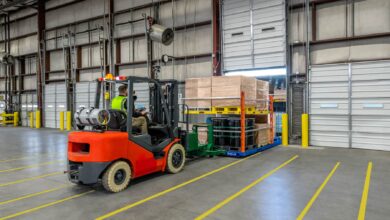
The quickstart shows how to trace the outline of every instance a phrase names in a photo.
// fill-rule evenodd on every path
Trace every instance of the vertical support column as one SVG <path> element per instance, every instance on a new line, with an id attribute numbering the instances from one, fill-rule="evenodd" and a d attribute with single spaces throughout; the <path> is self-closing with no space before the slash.
<path id="1" fill-rule="evenodd" d="M 213 75 L 216 76 L 220 76 L 221 74 L 221 60 L 220 55 L 221 57 L 220 48 L 221 48 L 220 35 L 221 31 L 220 30 L 220 0 L 213 0 L 213 16 L 212 20 L 213 36 Z"/>
<path id="2" fill-rule="evenodd" d="M 36 122 L 36 127 L 37 129 L 41 128 L 41 113 L 38 109 L 38 111 L 36 111 L 36 119 L 35 124 Z"/>
<path id="3" fill-rule="evenodd" d="M 67 124 L 66 128 L 68 132 L 69 130 L 70 132 L 72 124 L 71 111 L 67 111 L 66 116 L 66 120 Z"/>
<path id="4" fill-rule="evenodd" d="M 309 115 L 307 114 L 302 114 L 302 146 L 303 148 L 307 148 L 309 145 Z"/>
<path id="5" fill-rule="evenodd" d="M 60 119 L 59 117 L 60 122 L 60 126 L 59 127 L 60 131 L 63 131 L 64 129 L 64 119 L 65 121 L 64 113 L 62 110 L 60 113 Z"/>
<path id="6" fill-rule="evenodd" d="M 241 97 L 240 101 L 241 107 L 240 123 L 241 127 L 241 147 L 240 151 L 243 153 L 245 152 L 246 138 L 246 132 L 245 127 L 246 123 L 245 106 L 245 94 L 242 90 L 241 93 Z"/>
<path id="7" fill-rule="evenodd" d="M 38 52 L 38 59 L 37 64 L 38 68 L 37 73 L 37 83 L 38 81 L 37 89 L 37 93 L 38 109 L 39 113 L 44 111 L 43 110 L 43 83 L 42 85 L 43 74 L 45 74 L 46 67 L 40 62 L 38 61 L 46 58 L 46 51 L 44 52 L 45 54 L 41 54 L 39 50 Z M 45 40 L 44 32 L 45 28 L 45 0 L 38 0 L 37 6 L 38 8 L 37 22 L 38 32 L 37 31 L 38 39 L 38 48 L 42 47 L 40 46 L 41 42 Z M 35 120 L 39 121 L 39 127 L 41 124 L 41 117 L 40 117 Z"/>
<path id="8" fill-rule="evenodd" d="M 283 114 L 282 117 L 282 145 L 284 146 L 288 146 L 288 116 L 287 114 Z"/>

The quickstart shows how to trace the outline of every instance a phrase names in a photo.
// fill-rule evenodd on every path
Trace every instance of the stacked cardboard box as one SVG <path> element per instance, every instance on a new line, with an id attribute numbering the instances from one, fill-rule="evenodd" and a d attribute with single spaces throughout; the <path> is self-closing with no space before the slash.
<path id="1" fill-rule="evenodd" d="M 203 78 L 195 78 L 187 79 L 185 85 L 185 97 L 188 98 L 185 102 L 188 106 L 190 108 L 207 108 L 211 107 L 211 81 L 211 77 L 205 77 Z"/>
<path id="2" fill-rule="evenodd" d="M 274 100 L 277 100 L 286 101 L 287 97 L 287 93 L 285 89 L 278 89 L 274 90 Z"/>
<path id="3" fill-rule="evenodd" d="M 256 82 L 256 78 L 252 77 L 236 76 L 221 76 L 217 77 L 212 77 L 212 105 L 217 107 L 238 106 L 240 105 L 240 99 L 241 91 L 245 91 L 245 103 L 247 106 L 251 106 L 255 105 L 256 101 L 256 89 L 257 85 Z"/>
<path id="4" fill-rule="evenodd" d="M 267 124 L 255 124 L 255 128 L 256 130 L 259 129 L 259 130 L 255 132 L 255 141 L 257 145 L 262 146 L 269 144 L 270 130 L 269 125 Z"/>
<path id="5" fill-rule="evenodd" d="M 268 103 L 269 91 L 269 82 L 265 81 L 257 80 L 257 84 L 256 97 L 258 105 L 256 106 L 261 110 L 268 110 L 269 102 Z"/>

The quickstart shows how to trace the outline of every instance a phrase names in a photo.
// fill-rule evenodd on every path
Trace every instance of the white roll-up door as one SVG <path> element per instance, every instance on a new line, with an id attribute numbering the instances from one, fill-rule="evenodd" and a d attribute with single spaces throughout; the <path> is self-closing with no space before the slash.
<path id="1" fill-rule="evenodd" d="M 30 126 L 29 115 L 30 112 L 34 112 L 37 111 L 37 99 L 36 94 L 22 94 L 21 97 L 21 114 L 20 119 L 23 127 L 24 126 Z M 33 118 L 34 118 L 33 123 L 35 122 L 35 115 L 34 113 Z"/>
<path id="2" fill-rule="evenodd" d="M 66 85 L 63 83 L 55 83 L 53 84 L 49 84 L 45 86 L 45 115 L 44 113 L 45 121 L 45 127 L 50 128 L 59 128 L 60 123 L 59 122 L 59 115 L 61 111 L 67 112 L 67 101 L 68 97 Z"/>
<path id="3" fill-rule="evenodd" d="M 310 144 L 314 146 L 349 147 L 354 148 L 380 150 L 390 151 L 390 61 L 378 61 L 376 62 L 370 62 L 334 65 L 327 65 L 313 66 L 311 70 L 310 91 Z"/>
<path id="4" fill-rule="evenodd" d="M 97 82 L 78 82 L 80 83 L 76 83 L 75 103 L 75 110 L 76 110 L 82 107 L 87 108 L 94 107 L 97 86 Z M 102 106 L 102 99 L 103 95 L 101 92 L 100 101 L 100 109 Z"/>
<path id="5" fill-rule="evenodd" d="M 382 150 L 390 151 L 390 61 L 382 61 L 380 62 L 376 62 L 356 63 L 352 64 L 352 147 L 355 148 Z"/>
<path id="6" fill-rule="evenodd" d="M 349 104 L 349 65 L 331 65 L 313 66 L 311 70 L 310 91 L 310 141 L 311 145 L 316 146 L 349 147 L 349 112 L 348 108 Z"/>
<path id="7" fill-rule="evenodd" d="M 229 71 L 238 70 L 259 68 L 282 67 L 286 66 L 286 31 L 285 8 L 285 0 L 223 0 L 223 15 L 223 57 L 224 71 Z"/>

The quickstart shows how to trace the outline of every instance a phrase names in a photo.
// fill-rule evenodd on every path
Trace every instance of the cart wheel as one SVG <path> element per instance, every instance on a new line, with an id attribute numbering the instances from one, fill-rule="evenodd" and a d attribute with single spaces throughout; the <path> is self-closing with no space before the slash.
<path id="1" fill-rule="evenodd" d="M 179 172 L 183 169 L 185 162 L 186 157 L 185 152 L 185 150 L 183 146 L 179 144 L 174 144 L 171 148 L 168 153 L 167 161 L 167 165 L 166 169 L 168 173 L 170 173 L 174 174 Z"/>
<path id="2" fill-rule="evenodd" d="M 129 164 L 123 161 L 117 161 L 109 166 L 109 167 L 105 172 L 103 176 L 102 181 L 103 186 L 107 191 L 112 192 L 119 192 L 125 189 L 128 185 L 130 181 L 131 177 L 131 170 Z"/>

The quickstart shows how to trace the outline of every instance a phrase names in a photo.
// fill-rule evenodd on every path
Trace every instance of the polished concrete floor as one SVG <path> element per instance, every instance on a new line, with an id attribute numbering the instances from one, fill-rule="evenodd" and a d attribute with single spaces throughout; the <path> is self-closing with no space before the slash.
<path id="1" fill-rule="evenodd" d="M 305 208 L 336 164 L 340 164 L 308 209 L 303 219 L 325 219 L 339 220 L 357 219 L 359 213 L 363 189 L 365 184 L 367 165 L 370 160 L 373 164 L 365 216 L 370 220 L 390 219 L 390 152 L 386 152 L 329 148 L 318 148 L 306 150 L 293 147 L 277 147 L 245 160 L 223 157 L 201 159 L 190 161 L 183 172 L 175 175 L 155 174 L 133 181 L 127 190 L 116 194 L 106 193 L 99 185 L 93 188 L 71 185 L 63 173 L 66 163 L 66 134 L 53 130 L 34 130 L 27 128 L 0 128 L 0 219 L 93 219 L 109 214 L 109 219 L 193 219 L 205 212 L 206 219 L 248 219 L 281 220 L 296 219 Z M 236 197 L 230 197 L 244 188 Z M 288 164 L 281 165 L 290 159 Z M 298 158 L 291 160 L 296 154 Z M 214 207 L 210 212 L 206 212 Z"/>

